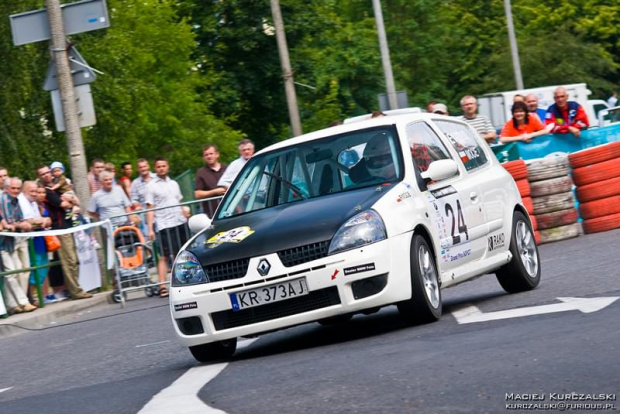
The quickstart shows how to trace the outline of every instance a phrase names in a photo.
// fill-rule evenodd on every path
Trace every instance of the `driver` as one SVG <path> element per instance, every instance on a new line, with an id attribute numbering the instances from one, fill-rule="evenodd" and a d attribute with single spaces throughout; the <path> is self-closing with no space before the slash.
<path id="1" fill-rule="evenodd" d="M 368 142 L 364 149 L 363 156 L 366 168 L 370 176 L 387 180 L 391 180 L 395 178 L 396 174 L 388 136 L 384 133 L 380 133 L 373 136 Z"/>

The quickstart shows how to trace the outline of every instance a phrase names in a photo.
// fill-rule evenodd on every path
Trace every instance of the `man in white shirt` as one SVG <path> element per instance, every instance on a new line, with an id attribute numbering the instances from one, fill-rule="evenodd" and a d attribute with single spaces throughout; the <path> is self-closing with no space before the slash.
<path id="1" fill-rule="evenodd" d="M 183 197 L 177 182 L 168 177 L 169 167 L 167 159 L 159 157 L 155 161 L 156 177 L 150 180 L 145 189 L 145 201 L 147 209 L 159 208 L 163 209 L 147 212 L 148 239 L 158 241 L 160 254 L 158 264 L 159 282 L 165 282 L 170 263 L 173 261 L 181 247 L 189 238 L 189 230 L 186 217 L 179 205 Z M 160 288 L 160 297 L 167 297 L 169 292 L 163 284 Z"/>
<path id="2" fill-rule="evenodd" d="M 221 187 L 227 190 L 248 160 L 252 157 L 255 151 L 254 143 L 249 139 L 244 139 L 239 142 L 238 148 L 240 155 L 240 157 L 232 162 L 228 167 L 218 182 L 218 187 Z"/>

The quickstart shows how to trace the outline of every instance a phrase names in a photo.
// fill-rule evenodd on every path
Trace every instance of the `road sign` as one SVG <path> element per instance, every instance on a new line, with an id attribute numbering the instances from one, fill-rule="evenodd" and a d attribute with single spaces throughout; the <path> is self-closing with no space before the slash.
<path id="1" fill-rule="evenodd" d="M 109 27 L 110 23 L 105 0 L 87 0 L 79 2 L 62 5 L 62 12 L 65 34 L 68 35 L 91 31 Z M 16 14 L 10 16 L 11 29 L 13 37 L 13 42 L 15 46 L 47 40 L 51 38 L 48 13 L 45 9 Z"/>
<path id="2" fill-rule="evenodd" d="M 69 51 L 69 60 L 74 87 L 94 82 L 97 76 L 74 46 L 72 46 Z M 49 64 L 43 90 L 50 91 L 59 89 L 57 75 L 57 69 L 54 60 L 51 60 Z"/>
<path id="3" fill-rule="evenodd" d="M 74 87 L 75 96 L 77 101 L 79 126 L 84 127 L 91 126 L 96 124 L 96 120 L 90 85 L 87 84 Z M 65 130 L 64 118 L 59 89 L 51 91 L 52 102 L 57 132 L 61 132 Z"/>

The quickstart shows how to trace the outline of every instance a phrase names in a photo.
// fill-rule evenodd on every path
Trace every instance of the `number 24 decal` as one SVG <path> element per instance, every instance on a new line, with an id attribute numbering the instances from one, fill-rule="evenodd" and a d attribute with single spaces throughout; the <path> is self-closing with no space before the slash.
<path id="1" fill-rule="evenodd" d="M 461 234 L 465 234 L 465 240 L 469 239 L 467 226 L 465 222 L 460 202 L 460 200 L 456 199 L 457 214 L 455 216 L 454 210 L 451 204 L 447 203 L 445 205 L 445 212 L 447 217 L 451 219 L 451 235 L 453 239 L 453 244 L 457 244 L 461 242 Z M 458 223 L 458 232 L 454 232 L 457 228 Z"/>

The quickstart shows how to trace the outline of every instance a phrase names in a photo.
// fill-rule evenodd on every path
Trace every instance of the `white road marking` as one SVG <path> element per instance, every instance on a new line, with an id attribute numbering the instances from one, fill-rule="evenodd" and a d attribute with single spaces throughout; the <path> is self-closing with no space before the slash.
<path id="1" fill-rule="evenodd" d="M 562 303 L 529 307 L 494 312 L 484 313 L 474 306 L 469 306 L 452 312 L 458 323 L 463 324 L 505 319 L 559 312 L 578 310 L 584 313 L 590 313 L 598 311 L 610 305 L 620 297 L 579 298 L 571 297 L 562 297 L 558 298 Z"/>
<path id="2" fill-rule="evenodd" d="M 221 363 L 212 365 L 200 365 L 190 369 L 173 383 L 168 387 L 164 389 L 157 394 L 140 410 L 138 414 L 166 414 L 173 413 L 196 414 L 226 414 L 225 412 L 208 406 L 197 396 L 198 392 L 209 382 L 215 378 L 218 374 L 224 370 L 228 363 Z M 258 339 L 257 338 L 238 341 L 237 349 L 245 348 Z"/>
<path id="3" fill-rule="evenodd" d="M 170 342 L 170 340 L 163 340 L 165 341 L 161 341 L 153 343 L 138 345 L 134 346 L 137 348 L 145 347 L 148 346 L 157 345 L 165 343 Z"/>
<path id="4" fill-rule="evenodd" d="M 10 387 L 8 388 L 0 389 L 0 393 L 7 391 L 13 388 L 14 387 Z"/>

